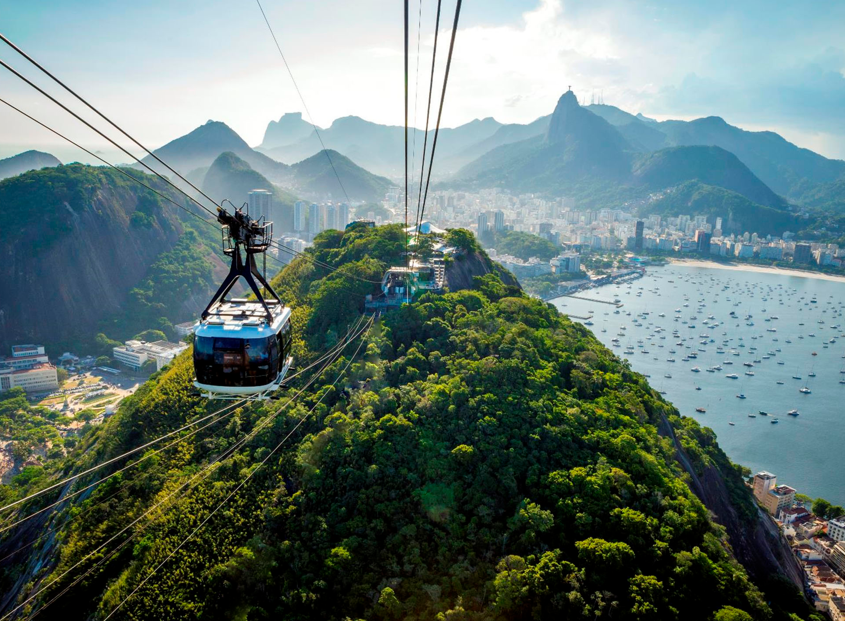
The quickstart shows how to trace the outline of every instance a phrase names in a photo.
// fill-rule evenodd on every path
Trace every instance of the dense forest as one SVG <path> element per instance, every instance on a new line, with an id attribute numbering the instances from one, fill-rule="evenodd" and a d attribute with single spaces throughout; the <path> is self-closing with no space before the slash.
<path id="1" fill-rule="evenodd" d="M 273 402 L 230 408 L 218 423 L 163 450 L 151 448 L 130 458 L 139 464 L 17 529 L 2 533 L 0 593 L 12 594 L 0 604 L 22 616 L 38 611 L 40 619 L 105 618 L 122 604 L 114 619 L 612 619 L 791 620 L 812 618 L 798 592 L 788 586 L 763 592 L 734 558 L 726 535 L 689 487 L 671 439 L 657 432 L 668 424 L 695 468 L 718 468 L 731 491 L 733 505 L 746 521 L 754 519 L 754 507 L 737 468 L 728 462 L 710 431 L 683 417 L 581 326 L 491 274 L 476 279 L 473 289 L 426 295 L 398 310 L 379 317 L 327 367 L 309 371 L 307 367 L 360 321 L 363 295 L 375 291 L 383 268 L 400 259 L 405 240 L 400 226 L 322 232 L 309 254 L 340 269 L 331 273 L 300 257 L 274 280 L 280 292 L 294 307 L 296 367 L 305 370 Z M 123 403 L 118 414 L 83 437 L 69 457 L 0 488 L 2 505 L 220 409 L 193 394 L 191 358 L 184 354 Z M 19 518 L 55 501 L 60 488 L 18 508 Z M 79 480 L 74 490 L 106 476 L 106 468 Z M 9 553 L 35 539 L 34 544 L 8 557 Z"/>
<path id="2" fill-rule="evenodd" d="M 521 231 L 503 231 L 488 233 L 489 240 L 482 238 L 482 243 L 487 242 L 487 247 L 493 247 L 500 254 L 513 256 L 526 261 L 532 257 L 536 257 L 543 261 L 547 261 L 556 256 L 559 252 L 555 244 L 546 239 L 533 234 Z"/>

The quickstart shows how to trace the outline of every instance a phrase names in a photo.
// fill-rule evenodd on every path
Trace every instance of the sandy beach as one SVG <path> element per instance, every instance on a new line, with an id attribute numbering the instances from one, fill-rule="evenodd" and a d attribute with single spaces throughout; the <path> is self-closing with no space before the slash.
<path id="1" fill-rule="evenodd" d="M 673 263 L 682 264 L 694 267 L 702 267 L 738 271 L 762 273 L 775 273 L 790 276 L 823 280 L 845 283 L 845 276 L 834 275 L 806 270 L 792 269 L 737 263 L 729 263 L 727 264 L 719 262 L 690 259 L 680 259 L 670 258 L 668 262 Z"/>

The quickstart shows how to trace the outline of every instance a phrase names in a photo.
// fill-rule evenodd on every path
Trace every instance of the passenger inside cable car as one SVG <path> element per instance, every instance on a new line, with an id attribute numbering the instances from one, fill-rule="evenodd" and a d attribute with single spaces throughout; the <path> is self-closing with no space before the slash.
<path id="1" fill-rule="evenodd" d="M 275 383 L 290 354 L 291 340 L 290 324 L 286 323 L 280 333 L 260 338 L 239 338 L 212 336 L 196 336 L 194 344 L 194 360 L 198 383 L 206 385 L 240 387 L 260 387 Z"/>

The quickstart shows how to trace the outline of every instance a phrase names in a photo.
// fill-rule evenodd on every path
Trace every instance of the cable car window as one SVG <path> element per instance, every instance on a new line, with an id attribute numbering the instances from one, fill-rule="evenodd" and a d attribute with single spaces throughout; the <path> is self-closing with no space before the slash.
<path id="1" fill-rule="evenodd" d="M 266 364 L 270 358 L 270 353 L 268 350 L 268 339 L 264 338 L 260 338 L 256 339 L 244 339 L 244 346 L 250 365 Z"/>

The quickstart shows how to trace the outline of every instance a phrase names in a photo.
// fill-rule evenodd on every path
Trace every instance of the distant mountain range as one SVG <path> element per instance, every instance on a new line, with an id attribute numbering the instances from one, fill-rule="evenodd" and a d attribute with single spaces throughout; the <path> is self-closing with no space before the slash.
<path id="1" fill-rule="evenodd" d="M 15 176 L 31 170 L 36 170 L 47 167 L 54 167 L 62 164 L 57 158 L 50 154 L 33 150 L 30 150 L 5 159 L 0 160 L 0 180 Z"/>
<path id="2" fill-rule="evenodd" d="M 378 174 L 397 178 L 404 175 L 404 127 L 381 125 L 353 116 L 345 117 L 335 120 L 330 127 L 320 130 L 320 137 L 308 123 L 310 131 L 304 138 L 300 137 L 303 130 L 303 122 L 300 115 L 285 114 L 278 122 L 271 122 L 267 129 L 264 142 L 257 149 L 280 161 L 291 163 L 303 160 L 326 148 L 338 151 L 359 165 Z M 481 154 L 470 150 L 476 145 L 493 137 L 503 125 L 491 118 L 476 120 L 456 128 L 441 129 L 438 139 L 436 165 L 438 171 L 452 171 Z M 411 128 L 409 132 L 409 143 L 415 171 L 420 168 L 425 132 Z M 429 133 L 429 151 L 434 132 L 433 128 Z M 501 143 L 493 141 L 492 147 Z"/>
<path id="3" fill-rule="evenodd" d="M 196 169 L 209 167 L 221 153 L 231 152 L 249 164 L 251 168 L 260 173 L 272 182 L 281 183 L 289 181 L 290 175 L 288 166 L 252 149 L 237 133 L 222 122 L 210 121 L 191 132 L 164 145 L 153 153 L 182 174 L 187 175 Z M 162 166 L 150 155 L 141 161 L 162 174 L 173 177 L 172 173 Z"/>
<path id="4" fill-rule="evenodd" d="M 776 233 L 796 224 L 788 201 L 770 188 L 735 154 L 719 146 L 685 145 L 650 150 L 643 145 L 664 145 L 671 140 L 665 133 L 659 141 L 655 134 L 663 124 L 634 116 L 610 106 L 581 107 L 571 90 L 560 98 L 544 135 L 497 147 L 461 169 L 452 182 L 456 187 L 474 188 L 497 187 L 520 192 L 543 192 L 553 195 L 573 197 L 580 206 L 597 207 L 634 200 L 645 204 L 647 195 L 656 192 L 666 192 L 662 202 L 649 208 L 652 212 L 675 216 L 677 212 L 724 215 L 728 232 L 756 231 Z M 836 166 L 838 162 L 821 158 L 823 166 Z M 670 125 L 677 134 L 678 125 Z"/>
<path id="5" fill-rule="evenodd" d="M 755 205 L 780 210 L 807 207 L 845 211 L 845 161 L 830 159 L 792 144 L 773 132 L 750 132 L 730 125 L 715 115 L 691 121 L 658 121 L 605 104 L 580 106 L 572 91 L 562 95 L 553 113 L 528 124 L 503 124 L 490 117 L 440 131 L 434 174 L 438 187 L 458 189 L 497 188 L 573 198 L 578 208 L 604 207 L 643 201 L 650 193 L 659 192 L 693 181 L 742 196 Z M 275 191 L 281 188 L 309 200 L 346 199 L 322 147 L 324 143 L 351 201 L 377 202 L 404 174 L 404 127 L 378 124 L 353 116 L 338 119 L 319 132 L 298 113 L 289 113 L 268 124 L 262 144 L 254 149 L 225 123 L 211 121 L 154 152 L 197 186 L 205 183 L 209 170 L 223 153 L 232 154 L 227 171 L 216 170 L 209 181 L 221 188 L 235 202 L 247 200 L 244 191 L 248 178 Z M 31 151 L 0 162 L 0 177 L 60 163 L 48 154 Z M 412 129 L 409 136 L 413 179 L 419 175 L 425 132 Z M 708 200 L 723 203 L 720 192 L 694 192 L 698 207 Z M 174 176 L 149 156 L 144 161 L 163 174 Z M 244 166 L 259 175 L 250 177 Z"/>
<path id="6" fill-rule="evenodd" d="M 548 133 L 552 115 L 544 116 L 529 124 L 503 124 L 489 118 L 441 131 L 434 173 L 446 186 L 465 187 L 486 183 L 515 190 L 557 193 L 565 189 L 572 197 L 593 199 L 589 204 L 635 197 L 629 191 L 610 188 L 597 189 L 589 179 L 577 177 L 598 162 L 603 177 L 615 166 L 617 177 L 640 156 L 672 147 L 718 147 L 730 153 L 758 179 L 747 187 L 749 199 L 767 207 L 778 201 L 769 195 L 774 192 L 793 204 L 840 209 L 845 208 L 845 162 L 827 158 L 792 144 L 774 132 L 751 132 L 730 125 L 716 115 L 690 121 L 659 121 L 609 105 L 594 104 L 577 108 L 605 121 L 611 130 L 597 124 L 588 115 L 576 112 L 567 125 L 585 124 L 584 128 L 572 129 L 566 153 L 550 162 L 542 161 L 544 151 L 530 149 L 531 144 L 549 146 Z M 401 176 L 404 163 L 404 128 L 382 125 L 354 117 L 344 117 L 320 131 L 326 148 L 337 150 L 369 170 L 396 178 Z M 315 154 L 323 148 L 312 126 L 296 114 L 287 114 L 268 126 L 260 151 L 288 164 Z M 733 162 L 720 162 L 715 152 L 674 153 L 671 157 L 677 174 L 681 172 L 682 158 L 688 158 L 687 164 L 735 166 Z M 688 170 L 684 178 L 712 178 L 719 169 Z M 504 171 L 498 164 L 504 159 L 517 159 L 537 157 L 533 163 L 518 163 Z M 412 128 L 409 140 L 416 143 L 417 162 L 424 133 Z M 579 133 L 589 141 L 601 136 L 604 147 L 585 147 Z M 570 179 L 564 187 L 554 179 L 558 177 Z M 584 161 L 574 165 L 583 156 L 594 157 L 591 163 Z M 484 170 L 492 165 L 496 172 L 488 175 Z M 654 160 L 649 162 L 646 169 L 653 173 Z M 603 162 L 603 156 L 612 156 L 612 161 Z M 506 145 L 506 152 L 495 150 Z M 769 189 L 761 190 L 758 181 Z M 652 187 L 646 182 L 641 188 Z"/>

